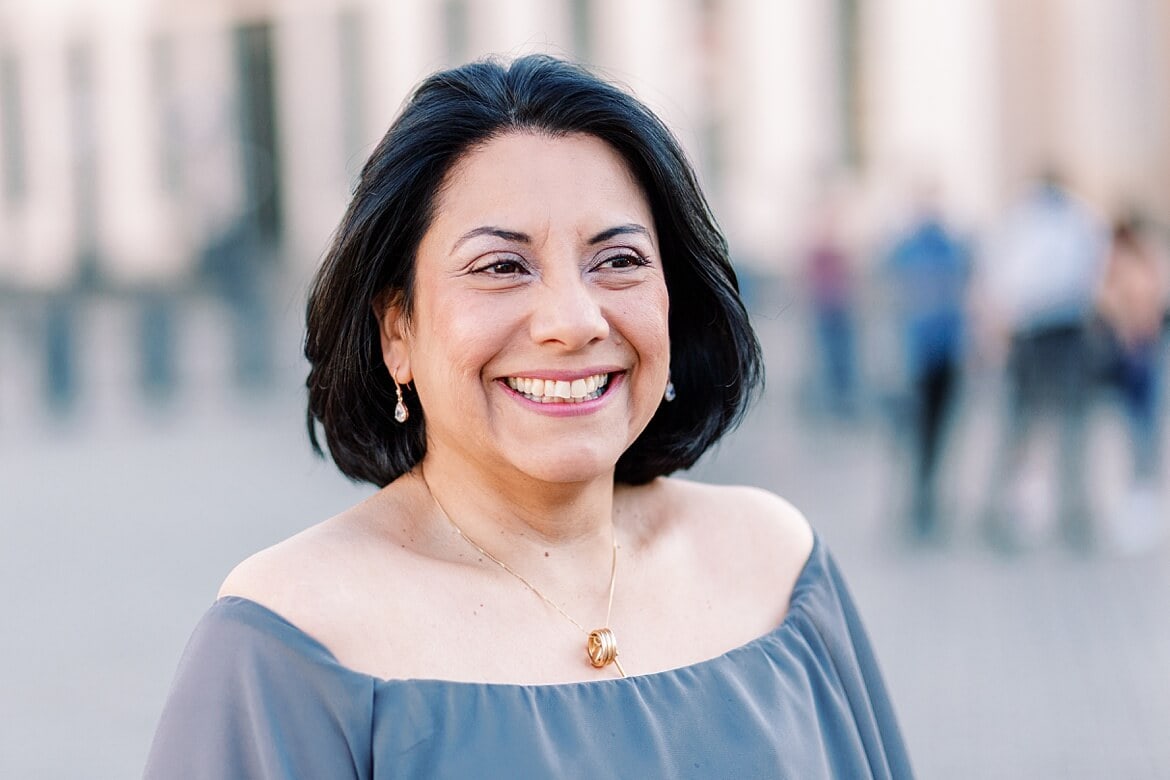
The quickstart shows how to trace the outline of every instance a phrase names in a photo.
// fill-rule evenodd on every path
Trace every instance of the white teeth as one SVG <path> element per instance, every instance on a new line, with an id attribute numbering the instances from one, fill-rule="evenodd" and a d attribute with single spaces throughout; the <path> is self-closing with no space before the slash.
<path id="1" fill-rule="evenodd" d="M 509 377 L 505 380 L 509 387 L 533 401 L 544 403 L 575 403 L 600 397 L 608 384 L 609 374 L 597 374 L 572 380 L 558 380 L 527 377 Z"/>

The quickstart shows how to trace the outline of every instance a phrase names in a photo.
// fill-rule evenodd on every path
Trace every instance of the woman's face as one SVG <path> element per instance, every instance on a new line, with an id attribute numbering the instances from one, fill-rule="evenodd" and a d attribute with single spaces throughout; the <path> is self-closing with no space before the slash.
<path id="1" fill-rule="evenodd" d="M 400 382 L 413 381 L 427 420 L 428 457 L 452 458 L 485 474 L 528 477 L 551 482 L 577 482 L 611 474 L 617 460 L 646 426 L 662 399 L 669 368 L 668 300 L 657 236 L 648 201 L 620 155 L 598 138 L 581 134 L 558 137 L 513 131 L 469 152 L 453 167 L 437 200 L 434 219 L 417 251 L 414 310 L 408 322 L 392 306 L 383 319 L 383 346 L 387 366 Z"/>

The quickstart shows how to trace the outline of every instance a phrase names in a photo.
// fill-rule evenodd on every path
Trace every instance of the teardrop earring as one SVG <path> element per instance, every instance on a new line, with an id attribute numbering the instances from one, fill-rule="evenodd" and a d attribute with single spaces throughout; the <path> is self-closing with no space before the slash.
<path id="1" fill-rule="evenodd" d="M 394 410 L 394 417 L 397 422 L 401 424 L 406 422 L 410 416 L 408 408 L 405 404 L 401 387 L 396 378 L 392 377 L 395 385 L 397 401 Z"/>
<path id="2" fill-rule="evenodd" d="M 672 380 L 668 377 L 668 381 L 665 388 L 663 396 L 664 401 L 671 402 L 676 399 L 676 390 Z"/>

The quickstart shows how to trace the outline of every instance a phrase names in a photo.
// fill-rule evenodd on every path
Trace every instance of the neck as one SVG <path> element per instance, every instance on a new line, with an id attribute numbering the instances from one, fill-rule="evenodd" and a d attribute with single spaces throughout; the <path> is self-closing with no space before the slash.
<path id="1" fill-rule="evenodd" d="M 444 514 L 466 534 L 494 553 L 525 556 L 533 552 L 547 553 L 550 549 L 596 549 L 607 554 L 613 542 L 614 485 L 611 473 L 583 483 L 546 483 L 520 475 L 476 474 L 448 463 L 446 459 L 429 454 L 413 472 L 434 500 L 438 514 Z"/>
<path id="2" fill-rule="evenodd" d="M 614 632 L 609 628 L 616 581 L 618 548 L 613 518 L 614 488 L 611 474 L 579 485 L 549 485 L 528 479 L 474 479 L 459 470 L 445 469 L 442 457 L 427 456 L 414 472 L 432 503 L 441 523 L 450 524 L 458 546 L 467 545 L 488 558 L 588 636 L 585 647 L 590 663 L 599 670 L 612 663 L 624 678 Z M 584 615 L 583 607 L 592 605 L 590 612 L 604 598 L 604 621 L 599 629 L 589 629 L 569 612 Z M 597 575 L 603 563 L 608 574 L 604 581 Z"/>

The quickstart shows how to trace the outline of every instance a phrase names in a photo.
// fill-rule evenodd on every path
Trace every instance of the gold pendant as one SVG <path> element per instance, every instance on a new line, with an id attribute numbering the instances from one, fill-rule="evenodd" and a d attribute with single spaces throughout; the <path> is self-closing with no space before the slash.
<path id="1" fill-rule="evenodd" d="M 600 670 L 612 662 L 617 668 L 622 677 L 626 676 L 617 658 L 618 654 L 616 638 L 612 629 L 605 627 L 593 631 L 588 635 L 587 654 L 592 665 Z"/>

